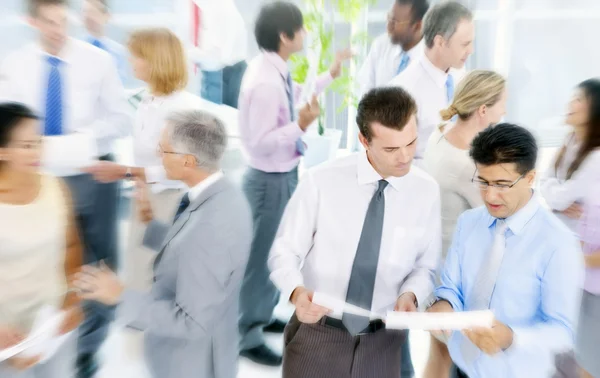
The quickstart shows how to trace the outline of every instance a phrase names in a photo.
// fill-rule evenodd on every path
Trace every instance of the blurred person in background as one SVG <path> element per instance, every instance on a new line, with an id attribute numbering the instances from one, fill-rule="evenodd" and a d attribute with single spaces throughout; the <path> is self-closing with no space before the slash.
<path id="1" fill-rule="evenodd" d="M 584 201 L 583 212 L 578 229 L 584 254 L 586 269 L 586 274 L 580 315 L 575 353 L 576 359 L 581 369 L 581 378 L 589 378 L 600 377 L 600 361 L 598 357 L 598 345 L 600 345 L 600 229 L 600 180 L 591 185 Z"/>
<path id="2" fill-rule="evenodd" d="M 296 115 L 296 107 L 303 87 L 293 83 L 288 63 L 290 56 L 303 50 L 305 34 L 302 11 L 292 2 L 277 1 L 263 6 L 259 13 L 255 27 L 255 38 L 262 52 L 252 60 L 244 77 L 240 99 L 239 124 L 241 139 L 248 158 L 249 167 L 244 176 L 242 185 L 252 209 L 254 224 L 253 244 L 241 294 L 240 332 L 242 336 L 241 355 L 263 365 L 276 366 L 281 364 L 282 358 L 265 344 L 263 332 L 283 333 L 285 322 L 273 319 L 273 311 L 279 300 L 279 292 L 270 280 L 267 259 L 283 213 L 287 203 L 298 183 L 298 165 L 306 147 L 301 138 L 310 125 L 319 117 L 320 109 L 316 96 L 341 74 L 342 62 L 352 57 L 349 49 L 338 53 L 329 71 L 317 76 L 315 94 L 310 103 L 304 105 Z"/>
<path id="3" fill-rule="evenodd" d="M 417 117 L 419 136 L 415 161 L 417 165 L 421 164 L 429 137 L 434 130 L 441 122 L 440 111 L 448 107 L 454 96 L 455 86 L 462 78 L 466 61 L 473 51 L 474 31 L 473 15 L 470 10 L 459 3 L 454 1 L 438 3 L 430 9 L 423 20 L 423 36 L 425 43 L 425 52 L 418 61 L 408 67 L 391 81 L 389 85 L 402 87 L 410 93 L 417 103 L 418 109 Z"/>
<path id="4" fill-rule="evenodd" d="M 578 220 L 581 215 L 583 202 L 591 188 L 600 181 L 600 79 L 590 79 L 579 84 L 570 103 L 566 123 L 572 127 L 572 132 L 567 135 L 564 145 L 558 152 L 552 166 L 548 168 L 545 177 L 541 180 L 540 191 L 546 202 L 557 215 L 562 220 L 576 233 Z"/>
<path id="5" fill-rule="evenodd" d="M 428 0 L 395 0 L 387 16 L 387 31 L 375 39 L 371 45 L 370 50 L 358 74 L 359 92 L 362 96 L 373 88 L 387 85 L 393 78 L 407 68 L 409 64 L 420 59 L 424 49 L 423 36 L 423 18 L 430 7 Z"/>
<path id="6" fill-rule="evenodd" d="M 201 109 L 204 105 L 203 99 L 184 90 L 188 83 L 188 70 L 184 47 L 178 37 L 167 28 L 150 28 L 134 31 L 129 40 L 130 62 L 136 78 L 146 83 L 148 87 L 144 93 L 136 112 L 133 130 L 133 148 L 134 166 L 127 166 L 111 162 L 101 162 L 88 170 L 99 182 L 112 182 L 125 179 L 134 180 L 142 180 L 150 185 L 148 200 L 152 206 L 155 219 L 167 223 L 176 212 L 178 203 L 186 186 L 180 181 L 168 179 L 157 148 L 162 132 L 167 127 L 167 117 L 174 111 L 188 109 Z M 151 287 L 153 280 L 152 266 L 157 253 L 141 244 L 147 226 L 137 218 L 137 203 L 133 202 L 127 253 L 123 257 L 123 276 L 128 287 L 138 290 L 146 290 Z M 142 340 L 139 332 L 132 329 L 127 338 L 128 350 L 133 358 L 141 353 Z"/>
<path id="7" fill-rule="evenodd" d="M 244 20 L 236 6 L 234 0 L 191 0 L 194 19 L 192 29 L 194 46 L 189 49 L 189 57 L 201 70 L 201 97 L 216 104 L 223 104 L 237 108 L 242 79 L 247 67 L 247 47 L 248 35 Z"/>
<path id="8" fill-rule="evenodd" d="M 0 350 L 27 337 L 40 310 L 48 306 L 65 312 L 65 317 L 59 331 L 63 335 L 75 330 L 83 317 L 78 297 L 68 290 L 68 281 L 79 269 L 82 263 L 82 252 L 68 188 L 60 179 L 39 172 L 42 139 L 39 133 L 40 126 L 37 116 L 26 106 L 14 103 L 0 103 L 0 230 L 0 328 L 10 336 L 9 343 L 0 336 Z M 72 377 L 75 370 L 76 346 L 77 338 L 74 333 L 61 347 L 51 359 L 42 364 L 37 364 L 42 356 L 28 357 L 18 355 L 7 361 L 0 362 L 0 376 L 4 378 L 55 378 Z"/>
<path id="9" fill-rule="evenodd" d="M 494 71 L 477 71 L 470 72 L 459 84 L 451 106 L 441 112 L 442 120 L 446 121 L 434 130 L 427 144 L 424 162 L 426 170 L 433 176 L 440 185 L 442 210 L 442 265 L 451 243 L 457 220 L 464 211 L 484 205 L 479 189 L 470 183 L 477 168 L 469 155 L 469 149 L 472 141 L 478 133 L 490 126 L 499 122 L 505 113 L 506 99 L 506 86 L 505 79 Z M 446 345 L 431 336 L 430 353 L 424 376 L 426 378 L 447 378 L 450 372 L 451 362 Z M 458 117 L 455 123 L 449 121 L 456 116 Z"/>
<path id="10" fill-rule="evenodd" d="M 67 143 L 78 134 L 97 146 L 97 159 L 103 161 L 114 161 L 113 149 L 115 140 L 130 134 L 131 121 L 125 92 L 112 57 L 106 52 L 87 43 L 68 37 L 68 5 L 66 0 L 29 0 L 29 21 L 38 33 L 38 40 L 8 55 L 0 66 L 0 100 L 22 102 L 44 117 L 42 129 L 45 136 L 61 139 Z M 116 268 L 118 263 L 118 221 L 119 183 L 97 183 L 92 176 L 81 171 L 80 167 L 52 167 L 42 161 L 45 169 L 52 174 L 63 177 L 70 189 L 73 196 L 75 212 L 84 247 L 84 262 L 91 263 L 103 260 L 112 268 Z M 84 306 L 86 316 L 79 333 L 78 378 L 91 378 L 98 369 L 96 355 L 108 334 L 109 326 L 113 316 L 113 308 L 87 302 Z M 48 157 L 48 161 L 61 160 L 57 158 Z"/>
<path id="11" fill-rule="evenodd" d="M 148 224 L 144 237 L 144 244 L 158 253 L 154 267 L 154 281 L 150 292 L 131 289 L 120 282 L 116 275 L 106 268 L 85 267 L 76 280 L 76 286 L 82 289 L 84 298 L 118 306 L 118 318 L 129 327 L 143 331 L 146 360 L 153 378 L 236 378 L 239 338 L 237 326 L 239 311 L 239 293 L 250 248 L 252 233 L 252 221 L 249 206 L 242 192 L 223 175 L 219 165 L 227 145 L 227 135 L 223 122 L 206 112 L 194 110 L 173 113 L 169 116 L 159 144 L 163 164 L 168 179 L 183 181 L 190 190 L 182 198 L 174 219 L 164 223 L 154 219 L 152 206 L 146 198 L 145 186 L 140 180 L 141 188 L 138 207 L 141 220 Z"/>
<path id="12" fill-rule="evenodd" d="M 435 291 L 436 301 L 427 311 L 439 313 L 490 310 L 495 314 L 492 328 L 475 328 L 449 334 L 448 347 L 452 360 L 460 369 L 456 376 L 475 378 L 546 377 L 554 370 L 554 354 L 573 349 L 584 274 L 581 247 L 573 233 L 548 210 L 544 208 L 539 197 L 533 190 L 538 147 L 532 134 L 525 128 L 505 123 L 500 123 L 481 132 L 473 140 L 470 153 L 477 169 L 472 182 L 478 187 L 485 206 L 469 210 L 460 216 L 441 276 L 441 284 Z M 443 337 L 439 332 L 432 332 L 438 337 Z"/>
<path id="13" fill-rule="evenodd" d="M 115 61 L 121 80 L 124 82 L 127 76 L 126 57 L 127 50 L 120 44 L 114 41 L 106 36 L 106 27 L 111 17 L 109 5 L 109 0 L 84 0 L 82 11 L 84 25 L 88 34 L 85 40 L 91 44 L 111 54 Z"/>

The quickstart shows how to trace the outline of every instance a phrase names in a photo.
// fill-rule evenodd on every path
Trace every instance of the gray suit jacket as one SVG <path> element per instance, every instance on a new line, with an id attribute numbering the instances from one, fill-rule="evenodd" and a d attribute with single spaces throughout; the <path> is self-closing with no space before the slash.
<path id="1" fill-rule="evenodd" d="M 252 221 L 249 206 L 243 194 L 225 177 L 210 186 L 195 199 L 172 226 L 150 222 L 144 237 L 144 245 L 159 251 L 154 266 L 154 283 L 150 294 L 125 290 L 117 314 L 129 327 L 145 331 L 145 357 L 154 378 L 235 378 L 237 374 L 238 344 L 238 308 L 239 294 L 249 253 L 252 236 Z"/>

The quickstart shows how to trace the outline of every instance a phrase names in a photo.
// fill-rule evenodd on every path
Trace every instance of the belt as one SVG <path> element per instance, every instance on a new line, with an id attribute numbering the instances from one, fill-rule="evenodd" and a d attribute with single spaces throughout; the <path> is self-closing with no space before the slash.
<path id="1" fill-rule="evenodd" d="M 110 154 L 103 155 L 98 158 L 99 161 L 114 161 L 114 159 L 113 154 L 109 153 Z"/>
<path id="2" fill-rule="evenodd" d="M 385 324 L 382 320 L 378 319 L 370 322 L 366 328 L 357 335 L 371 334 L 376 332 L 382 329 L 385 329 Z M 321 324 L 327 326 L 340 329 L 348 331 L 343 323 L 342 320 L 326 316 L 321 319 Z"/>

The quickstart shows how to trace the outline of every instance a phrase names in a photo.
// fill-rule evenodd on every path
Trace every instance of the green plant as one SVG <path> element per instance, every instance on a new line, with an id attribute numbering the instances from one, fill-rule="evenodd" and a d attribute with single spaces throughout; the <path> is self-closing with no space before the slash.
<path id="1" fill-rule="evenodd" d="M 335 59 L 335 50 L 333 45 L 334 37 L 334 22 L 326 18 L 328 5 L 348 23 L 355 23 L 367 6 L 376 4 L 377 0 L 304 0 L 304 27 L 311 36 L 311 45 L 307 47 L 313 51 L 320 51 L 318 58 L 318 73 L 325 72 Z M 356 106 L 358 102 L 356 95 L 354 78 L 349 75 L 348 67 L 344 67 L 340 76 L 328 89 L 333 91 L 343 96 L 343 103 L 338 112 L 349 106 Z M 305 83 L 309 68 L 309 62 L 306 56 L 298 54 L 290 58 L 292 66 L 291 73 L 294 81 L 301 84 Z M 369 38 L 368 33 L 358 33 L 346 42 L 348 46 L 365 45 Z M 321 115 L 318 121 L 318 135 L 323 135 L 325 131 L 323 118 L 324 112 L 321 107 Z"/>

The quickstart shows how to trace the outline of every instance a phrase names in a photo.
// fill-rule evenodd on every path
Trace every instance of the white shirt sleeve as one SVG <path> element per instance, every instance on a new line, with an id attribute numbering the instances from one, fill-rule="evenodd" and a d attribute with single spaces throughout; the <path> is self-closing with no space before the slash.
<path id="1" fill-rule="evenodd" d="M 570 179 L 563 182 L 554 177 L 547 177 L 542 180 L 540 187 L 540 191 L 546 202 L 551 209 L 559 211 L 563 211 L 574 203 L 583 199 L 592 185 L 600 180 L 600 151 L 598 149 L 590 153 Z"/>
<path id="2" fill-rule="evenodd" d="M 303 285 L 304 281 L 301 271 L 301 267 L 313 244 L 313 235 L 316 230 L 316 225 L 318 210 L 318 203 L 319 197 L 318 190 L 310 171 L 304 174 L 286 208 L 270 253 L 268 264 L 271 271 L 270 277 L 274 284 L 280 289 L 282 297 L 288 299 L 296 288 Z"/>
<path id="3" fill-rule="evenodd" d="M 427 299 L 434 289 L 434 279 L 438 264 L 441 252 L 442 239 L 441 222 L 441 204 L 439 190 L 428 213 L 429 226 L 425 231 L 424 240 L 428 240 L 427 246 L 417 253 L 417 257 L 412 271 L 405 280 L 400 289 L 400 295 L 409 292 L 413 292 L 417 299 L 419 307 L 427 306 Z"/>
<path id="4" fill-rule="evenodd" d="M 361 97 L 376 86 L 376 73 L 375 71 L 376 65 L 375 65 L 378 53 L 377 41 L 374 41 L 368 54 L 363 64 L 358 73 L 357 78 L 359 86 L 359 97 Z"/>
<path id="5" fill-rule="evenodd" d="M 98 62 L 98 72 L 102 72 L 102 79 L 100 88 L 99 99 L 100 105 L 103 109 L 102 113 L 104 117 L 97 119 L 90 125 L 82 125 L 86 130 L 91 130 L 94 134 L 97 140 L 109 139 L 115 139 L 127 136 L 131 134 L 132 119 L 128 102 L 125 90 L 119 76 L 116 65 L 114 64 L 110 55 L 106 54 L 105 59 Z"/>

